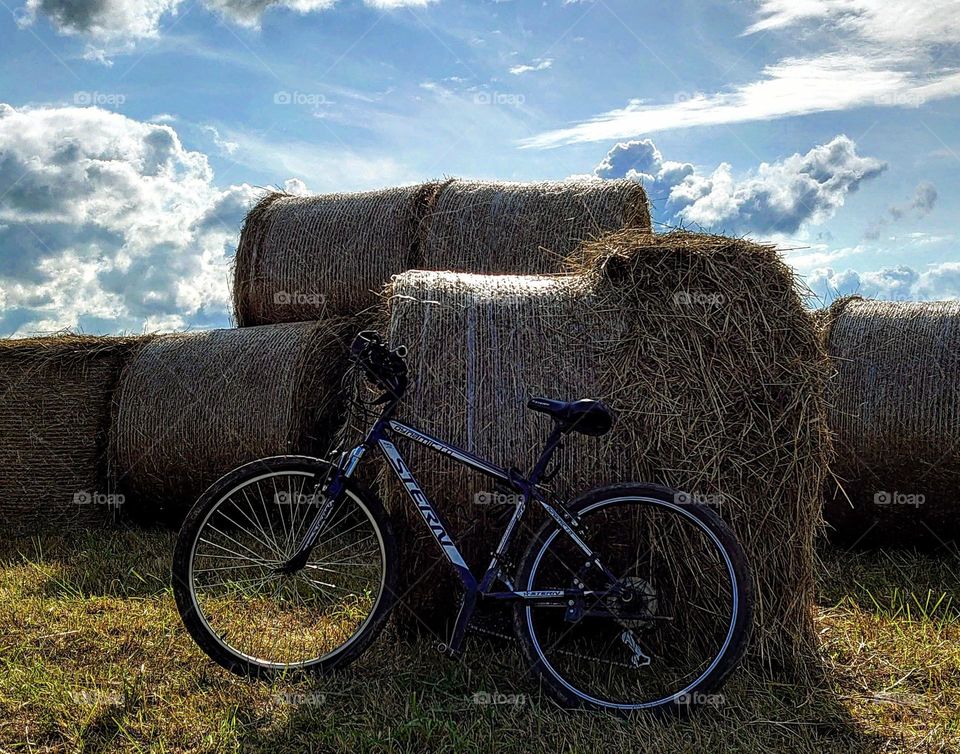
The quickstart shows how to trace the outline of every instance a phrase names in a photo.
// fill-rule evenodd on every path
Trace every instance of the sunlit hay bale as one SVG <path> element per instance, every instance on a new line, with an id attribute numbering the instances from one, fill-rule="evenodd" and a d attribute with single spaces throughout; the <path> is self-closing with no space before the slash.
<path id="1" fill-rule="evenodd" d="M 106 446 L 112 397 L 123 366 L 140 341 L 135 338 L 62 334 L 22 339 L 0 340 L 0 527 L 6 536 L 60 526 L 111 521 L 122 500 L 109 484 Z"/>
<path id="2" fill-rule="evenodd" d="M 646 195 L 640 183 L 632 180 L 578 180 L 532 183 L 486 182 L 454 180 L 443 186 L 435 205 L 423 226 L 424 232 L 418 268 L 426 270 L 448 270 L 475 273 L 518 274 L 563 273 L 565 259 L 585 241 L 607 232 L 627 228 L 650 230 L 651 224 Z"/>
<path id="3" fill-rule="evenodd" d="M 355 314 L 377 303 L 377 294 L 390 276 L 408 269 L 417 251 L 420 223 L 437 190 L 437 183 L 367 192 L 304 196 L 275 193 L 266 194 L 250 211 L 243 226 L 234 266 L 234 310 L 238 326 L 247 326 L 319 319 L 331 315 Z"/>
<path id="4" fill-rule="evenodd" d="M 826 488 L 825 517 L 839 540 L 864 544 L 921 544 L 937 546 L 960 535 L 960 520 L 956 500 L 960 479 L 960 302 L 888 302 L 846 296 L 824 311 L 825 340 L 834 370 L 828 384 L 829 421 L 838 453 L 833 469 L 835 478 Z"/>
<path id="5" fill-rule="evenodd" d="M 240 464 L 266 456 L 290 453 L 326 453 L 333 433 L 339 424 L 342 407 L 340 382 L 347 363 L 353 324 L 345 318 L 321 321 L 169 335 L 156 337 L 130 363 L 122 376 L 111 434 L 111 453 L 115 473 L 131 501 L 133 512 L 145 518 L 161 515 L 175 517 L 184 514 L 208 485 Z"/>
<path id="6" fill-rule="evenodd" d="M 659 482 L 713 505 L 732 526 L 751 558 L 757 586 L 757 623 L 752 653 L 769 670 L 799 670 L 814 653 L 813 535 L 820 521 L 819 498 L 829 446 L 824 420 L 823 383 L 827 367 L 810 319 L 805 313 L 791 273 L 772 248 L 721 237 L 681 233 L 660 236 L 625 230 L 583 247 L 573 276 L 515 277 L 413 272 L 396 277 L 388 288 L 390 341 L 409 345 L 412 385 L 400 413 L 421 428 L 500 463 L 529 468 L 551 425 L 548 419 L 524 407 L 530 395 L 603 398 L 619 417 L 612 433 L 600 439 L 571 435 L 555 487 L 563 496 L 598 484 L 634 480 Z M 410 446 L 409 461 L 427 493 L 435 496 L 454 534 L 467 537 L 466 556 L 472 567 L 482 566 L 504 519 L 494 522 L 492 506 L 474 504 L 476 494 L 497 492 L 485 478 L 459 471 L 450 460 Z M 380 483 L 397 515 L 408 571 L 408 602 L 434 630 L 449 620 L 450 590 L 439 587 L 441 568 L 431 568 L 439 552 L 421 527 L 397 486 Z"/>

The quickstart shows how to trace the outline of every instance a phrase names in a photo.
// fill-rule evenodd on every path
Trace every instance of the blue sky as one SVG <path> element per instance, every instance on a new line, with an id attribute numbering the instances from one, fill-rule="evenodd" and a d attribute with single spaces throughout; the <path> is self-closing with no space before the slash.
<path id="1" fill-rule="evenodd" d="M 884 0 L 836 0 L 648 3 L 624 0 L 475 0 L 94 0 L 3 0 L 0 20 L 0 326 L 6 335 L 75 326 L 94 333 L 216 326 L 228 323 L 229 262 L 244 209 L 264 186 L 321 192 L 365 189 L 449 176 L 519 180 L 632 177 L 648 185 L 657 221 L 775 241 L 807 282 L 822 296 L 855 291 L 887 298 L 954 298 L 960 296 L 960 260 L 955 253 L 960 146 L 960 1 L 933 0 L 910 8 Z"/>

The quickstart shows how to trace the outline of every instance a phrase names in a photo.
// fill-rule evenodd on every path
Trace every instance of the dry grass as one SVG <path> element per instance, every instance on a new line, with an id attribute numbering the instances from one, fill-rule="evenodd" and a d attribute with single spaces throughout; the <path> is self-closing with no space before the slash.
<path id="1" fill-rule="evenodd" d="M 111 455 L 118 482 L 130 498 L 131 510 L 147 517 L 163 508 L 175 515 L 185 513 L 205 488 L 223 474 L 241 464 L 264 456 L 299 452 L 326 453 L 334 431 L 339 427 L 342 404 L 340 381 L 348 363 L 349 343 L 356 328 L 352 320 L 340 318 L 308 323 L 296 323 L 229 330 L 221 330 L 156 337 L 130 362 L 122 377 L 111 433 Z"/>
<path id="2" fill-rule="evenodd" d="M 512 648 L 475 640 L 462 663 L 441 659 L 428 644 L 406 644 L 386 635 L 358 663 L 337 677 L 269 685 L 236 679 L 207 660 L 193 645 L 179 623 L 167 582 L 173 534 L 165 531 L 102 531 L 69 536 L 6 541 L 0 547 L 0 751 L 324 752 L 329 751 L 534 752 L 636 750 L 640 740 L 651 750 L 686 752 L 951 752 L 960 746 L 960 611 L 953 600 L 960 591 L 960 559 L 903 553 L 846 555 L 832 550 L 823 553 L 817 622 L 830 671 L 819 688 L 764 681 L 740 671 L 718 699 L 686 722 L 665 723 L 642 718 L 624 720 L 601 714 L 566 714 L 539 696 Z M 481 705 L 485 694 L 502 703 Z"/>
<path id="3" fill-rule="evenodd" d="M 66 334 L 45 337 L 0 340 L 0 518 L 0 527 L 4 536 L 56 523 L 109 520 L 115 508 L 105 502 L 113 492 L 108 483 L 106 448 L 112 395 L 124 364 L 141 341 L 134 338 L 113 338 Z M 81 506 L 77 501 L 90 499 Z"/>
<path id="4" fill-rule="evenodd" d="M 840 539 L 900 543 L 908 540 L 938 547 L 941 541 L 960 536 L 960 518 L 957 514 L 956 491 L 960 481 L 960 346 L 960 305 L 956 302 L 896 302 L 865 300 L 857 296 L 840 299 L 820 315 L 824 339 L 835 371 L 828 385 L 829 423 L 836 436 L 837 459 L 833 470 L 840 482 L 827 488 L 825 515 Z"/>

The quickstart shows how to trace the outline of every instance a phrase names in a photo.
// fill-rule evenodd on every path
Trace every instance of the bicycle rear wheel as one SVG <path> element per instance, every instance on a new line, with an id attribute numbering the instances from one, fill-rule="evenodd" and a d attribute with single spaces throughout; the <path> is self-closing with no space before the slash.
<path id="1" fill-rule="evenodd" d="M 340 667 L 359 656 L 381 630 L 394 599 L 397 570 L 394 537 L 388 517 L 377 499 L 352 484 L 333 508 L 304 568 L 287 575 L 279 567 L 292 557 L 315 516 L 328 499 L 312 493 L 332 469 L 327 462 L 306 457 L 282 456 L 254 461 L 227 474 L 208 489 L 187 516 L 178 539 L 173 561 L 173 584 L 177 607 L 190 635 L 211 658 L 234 673 L 255 676 L 268 676 L 287 671 L 323 671 Z"/>
<path id="2" fill-rule="evenodd" d="M 752 627 L 753 589 L 745 555 L 728 527 L 710 508 L 680 501 L 684 497 L 658 485 L 622 484 L 591 491 L 574 502 L 569 509 L 580 522 L 580 534 L 617 581 L 613 585 L 595 565 L 589 564 L 582 550 L 551 521 L 541 529 L 526 552 L 518 572 L 516 589 L 528 591 L 575 589 L 604 593 L 571 603 L 521 602 L 515 607 L 515 627 L 525 653 L 548 692 L 564 706 L 623 711 L 666 709 L 682 711 L 693 705 L 718 701 L 714 694 L 745 653 Z"/>

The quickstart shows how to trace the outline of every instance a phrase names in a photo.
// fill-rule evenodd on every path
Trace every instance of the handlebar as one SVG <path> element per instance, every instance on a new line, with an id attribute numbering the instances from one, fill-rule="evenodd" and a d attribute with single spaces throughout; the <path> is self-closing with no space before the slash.
<path id="1" fill-rule="evenodd" d="M 352 357 L 363 369 L 366 379 L 379 389 L 384 390 L 384 394 L 375 403 L 400 400 L 407 386 L 408 376 L 407 366 L 404 359 L 408 351 L 405 346 L 389 349 L 378 332 L 368 329 L 357 334 L 351 346 Z"/>

